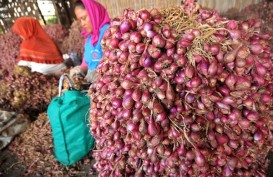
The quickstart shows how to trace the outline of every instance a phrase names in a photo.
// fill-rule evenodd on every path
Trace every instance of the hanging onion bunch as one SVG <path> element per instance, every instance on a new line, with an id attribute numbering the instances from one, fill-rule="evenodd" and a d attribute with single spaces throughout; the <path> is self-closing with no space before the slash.
<path id="1" fill-rule="evenodd" d="M 206 10 L 191 1 L 187 1 L 183 6 L 174 8 L 143 10 L 136 12 L 130 9 L 125 9 L 122 17 L 114 19 L 105 34 L 102 42 L 104 50 L 104 55 L 98 67 L 98 78 L 89 91 L 92 101 L 90 114 L 91 118 L 91 131 L 96 140 L 96 148 L 93 152 L 96 159 L 95 167 L 101 176 L 207 176 L 264 176 L 268 164 L 266 158 L 267 154 L 272 148 L 273 113 L 272 52 L 269 47 L 268 42 L 271 36 L 259 32 L 260 24 L 257 20 L 249 20 L 240 22 L 223 18 L 214 10 Z"/>

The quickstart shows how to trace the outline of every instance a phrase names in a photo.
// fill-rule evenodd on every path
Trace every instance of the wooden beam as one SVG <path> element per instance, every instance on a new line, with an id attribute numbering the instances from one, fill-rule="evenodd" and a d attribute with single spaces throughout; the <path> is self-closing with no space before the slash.
<path id="1" fill-rule="evenodd" d="M 66 4 L 65 0 L 61 0 L 61 3 L 64 8 L 66 15 L 67 19 L 68 17 L 69 27 L 72 23 L 70 12 L 67 6 L 67 2 Z"/>
<path id="2" fill-rule="evenodd" d="M 61 24 L 61 21 L 59 13 L 59 9 L 57 5 L 58 1 L 57 3 L 57 0 L 52 0 L 53 5 L 55 10 L 55 12 L 58 22 L 58 24 Z"/>
<path id="3" fill-rule="evenodd" d="M 37 1 L 36 1 L 35 5 L 36 5 L 39 13 L 45 25 L 47 24 L 45 19 L 40 9 Z"/>
<path id="4" fill-rule="evenodd" d="M 0 23 L 0 27 L 3 33 L 6 33 L 4 26 Z M 1 34 L 1 33 L 0 32 L 0 34 Z"/>

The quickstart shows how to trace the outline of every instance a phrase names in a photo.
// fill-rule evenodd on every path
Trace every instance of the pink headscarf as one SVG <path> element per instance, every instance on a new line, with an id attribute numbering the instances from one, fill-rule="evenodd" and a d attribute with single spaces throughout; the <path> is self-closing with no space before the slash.
<path id="1" fill-rule="evenodd" d="M 92 30 L 91 35 L 92 33 L 92 38 L 91 42 L 93 46 L 94 45 L 98 42 L 100 30 L 105 24 L 109 24 L 110 23 L 110 19 L 107 11 L 101 4 L 93 0 L 81 0 L 84 5 L 86 10 L 87 10 L 92 26 Z M 82 33 L 84 37 L 87 37 L 89 34 L 84 30 L 82 30 Z"/>

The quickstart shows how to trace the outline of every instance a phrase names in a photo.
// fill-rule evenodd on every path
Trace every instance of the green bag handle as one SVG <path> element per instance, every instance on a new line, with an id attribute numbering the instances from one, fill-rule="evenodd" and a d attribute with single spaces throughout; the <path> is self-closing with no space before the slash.
<path id="1" fill-rule="evenodd" d="M 62 90 L 64 79 L 67 79 L 68 81 L 69 86 L 69 90 L 73 90 L 73 83 L 70 77 L 68 77 L 70 76 L 66 74 L 62 74 L 59 80 L 58 93 L 59 98 L 62 94 Z M 64 142 L 65 146 L 65 150 L 67 155 L 66 157 L 67 161 L 69 161 L 68 165 L 69 163 L 70 165 L 69 154 L 67 147 L 67 144 L 65 143 L 66 141 L 65 135 L 63 123 L 61 119 L 58 119 L 62 116 L 59 115 L 59 118 L 57 119 L 61 127 L 62 133 L 63 136 L 61 137 L 63 142 Z M 59 113 L 60 114 L 60 110 Z M 67 165 L 66 163 L 65 165 Z"/>
<path id="2" fill-rule="evenodd" d="M 70 77 L 66 74 L 62 74 L 59 80 L 58 92 L 58 96 L 60 97 L 62 93 L 61 90 L 62 92 L 63 82 L 65 78 L 69 81 L 68 82 L 70 91 L 71 90 L 73 90 L 73 82 Z"/>

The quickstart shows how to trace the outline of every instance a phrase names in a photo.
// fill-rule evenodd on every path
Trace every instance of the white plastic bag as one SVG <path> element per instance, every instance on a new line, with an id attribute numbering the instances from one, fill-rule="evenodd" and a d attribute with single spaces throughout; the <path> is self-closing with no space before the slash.
<path id="1" fill-rule="evenodd" d="M 29 124 L 29 120 L 27 115 L 19 114 L 18 114 L 14 112 L 1 111 L 0 109 L 0 150 L 1 150 L 7 146 L 12 140 L 15 136 L 16 135 L 26 130 Z"/>
<path id="2" fill-rule="evenodd" d="M 92 83 L 97 79 L 96 74 L 96 70 L 88 70 L 87 75 L 86 73 L 85 79 L 86 81 Z"/>

